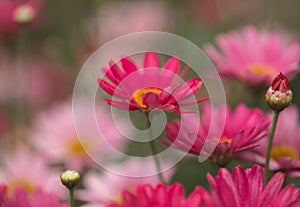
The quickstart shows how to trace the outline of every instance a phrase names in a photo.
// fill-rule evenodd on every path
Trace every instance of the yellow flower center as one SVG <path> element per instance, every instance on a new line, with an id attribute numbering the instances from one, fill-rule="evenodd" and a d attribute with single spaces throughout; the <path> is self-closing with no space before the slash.
<path id="1" fill-rule="evenodd" d="M 8 195 L 13 195 L 14 191 L 19 188 L 21 188 L 25 190 L 25 191 L 29 193 L 33 193 L 35 191 L 36 187 L 32 183 L 27 180 L 23 179 L 17 179 L 15 180 L 11 183 L 9 184 Z"/>
<path id="2" fill-rule="evenodd" d="M 220 139 L 216 138 L 213 138 L 213 140 L 219 143 L 226 143 L 231 144 L 232 143 L 232 139 L 225 137 L 221 137 Z"/>
<path id="3" fill-rule="evenodd" d="M 86 151 L 87 146 L 88 148 L 87 144 L 83 143 L 80 142 L 77 137 L 69 143 L 68 142 L 68 146 L 69 154 L 73 156 L 78 156 L 85 157 L 87 156 Z"/>
<path id="4" fill-rule="evenodd" d="M 260 64 L 250 64 L 252 65 L 248 65 L 248 67 L 252 73 L 253 72 L 256 75 L 263 75 L 267 76 L 274 77 L 276 74 L 275 70 L 271 67 L 266 65 Z"/>
<path id="5" fill-rule="evenodd" d="M 143 89 L 138 90 L 133 94 L 133 98 L 136 103 L 140 106 L 144 108 L 147 108 L 147 105 L 143 104 L 143 98 L 146 94 L 150 93 L 154 93 L 158 95 L 160 95 L 162 91 L 161 89 L 157 88 L 145 88 Z"/>
<path id="6" fill-rule="evenodd" d="M 277 161 L 281 158 L 284 158 L 289 157 L 296 161 L 299 160 L 298 154 L 297 154 L 296 150 L 295 150 L 292 148 L 288 146 L 276 146 L 278 147 L 274 147 L 271 152 L 271 157 L 272 159 Z"/>

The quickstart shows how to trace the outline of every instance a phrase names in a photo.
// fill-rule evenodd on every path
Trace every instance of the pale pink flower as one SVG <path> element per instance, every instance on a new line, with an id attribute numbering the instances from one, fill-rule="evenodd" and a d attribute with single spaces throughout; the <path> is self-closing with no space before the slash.
<path id="1" fill-rule="evenodd" d="M 208 178 L 212 191 L 211 193 L 203 193 L 204 206 L 215 207 L 264 207 L 295 207 L 300 205 L 300 189 L 290 184 L 283 189 L 285 177 L 283 173 L 276 173 L 271 179 L 265 187 L 264 181 L 264 173 L 262 167 L 258 166 L 254 166 L 251 168 L 244 170 L 240 165 L 234 168 L 232 175 L 226 168 L 221 168 L 218 175 L 214 178 L 208 173 Z"/>
<path id="2" fill-rule="evenodd" d="M 140 206 L 151 207 L 153 206 L 158 207 L 197 207 L 201 206 L 202 202 L 201 191 L 194 191 L 191 195 L 186 198 L 185 197 L 184 187 L 178 183 L 171 186 L 166 186 L 162 184 L 159 184 L 155 187 L 149 184 L 141 185 L 138 186 L 133 189 L 124 190 L 121 197 L 119 202 L 113 202 L 106 206 L 111 207 L 128 207 L 126 206 L 135 207 L 142 207 Z"/>
<path id="3" fill-rule="evenodd" d="M 82 182 L 85 189 L 78 191 L 77 197 L 84 201 L 90 203 L 86 206 L 105 206 L 108 202 L 120 199 L 120 193 L 125 189 L 131 189 L 138 185 L 149 183 L 154 186 L 158 184 L 160 181 L 157 175 L 147 176 L 141 176 L 146 172 L 155 170 L 156 168 L 152 159 L 143 161 L 132 160 L 128 160 L 122 163 L 113 163 L 108 166 L 108 169 L 113 169 L 118 171 L 121 169 L 125 169 L 124 175 L 119 175 L 114 173 L 107 170 L 102 173 L 96 172 L 88 172 L 84 177 Z M 173 174 L 173 170 L 171 169 L 162 173 L 164 178 L 168 182 L 171 178 Z M 165 166 L 167 163 L 162 162 L 162 166 Z M 135 176 L 129 176 L 131 175 L 137 175 Z"/>
<path id="4" fill-rule="evenodd" d="M 13 150 L 8 151 L 2 148 L 1 156 L 0 177 L 0 183 L 5 183 L 9 190 L 8 194 L 12 194 L 16 189 L 21 188 L 30 193 L 35 191 L 40 188 L 48 192 L 54 193 L 61 196 L 65 196 L 65 194 L 59 194 L 64 191 L 64 187 L 61 184 L 59 178 L 59 172 L 54 169 L 50 168 L 46 159 L 45 159 L 39 154 L 23 146 L 20 146 Z"/>
<path id="5" fill-rule="evenodd" d="M 245 150 L 250 150 L 258 145 L 258 141 L 268 135 L 268 131 L 267 130 L 270 123 L 269 119 L 265 119 L 263 112 L 258 109 L 250 109 L 241 103 L 233 113 L 227 105 L 219 108 L 214 108 L 216 111 L 216 117 L 226 117 L 224 129 L 221 120 L 216 124 L 210 133 L 210 137 L 207 137 L 211 124 L 211 114 L 212 108 L 208 104 L 204 106 L 199 126 L 194 127 L 191 132 L 191 123 L 199 123 L 199 117 L 196 115 L 188 120 L 188 124 L 183 124 L 180 134 L 179 132 L 181 125 L 180 121 L 176 120 L 171 123 L 167 124 L 167 128 L 166 137 L 170 140 L 165 144 L 171 145 L 183 151 L 187 151 L 190 153 L 197 155 L 210 156 L 211 161 L 219 165 L 224 166 L 234 158 L 239 158 L 240 154 L 244 153 Z M 221 138 L 217 135 L 220 130 L 222 130 Z M 194 134 L 198 135 L 194 139 L 190 136 Z"/>
<path id="6" fill-rule="evenodd" d="M 103 70 L 109 82 L 103 79 L 99 79 L 98 82 L 101 88 L 109 94 L 121 100 L 122 101 L 110 100 L 105 100 L 108 104 L 121 109 L 134 111 L 132 110 L 152 111 L 150 110 L 157 108 L 169 112 L 178 113 L 187 112 L 183 107 L 196 104 L 207 100 L 207 98 L 197 100 L 193 100 L 190 102 L 184 102 L 195 95 L 200 89 L 202 85 L 202 80 L 199 78 L 192 79 L 183 84 L 179 83 L 186 72 L 187 67 L 179 75 L 180 67 L 180 62 L 178 58 L 174 57 L 169 59 L 165 66 L 161 66 L 159 58 L 156 53 L 147 53 L 144 57 L 143 67 L 137 66 L 132 60 L 127 57 L 122 58 L 120 62 L 122 67 L 120 67 L 111 60 L 109 68 L 103 68 Z"/>
<path id="7" fill-rule="evenodd" d="M 259 30 L 253 26 L 248 26 L 239 31 L 233 31 L 227 34 L 217 36 L 216 44 L 219 48 L 218 50 L 212 46 L 206 46 L 205 49 L 208 54 L 215 64 L 220 73 L 225 77 L 228 77 L 237 79 L 244 83 L 256 86 L 258 84 L 269 85 L 277 74 L 281 72 L 285 74 L 290 78 L 293 78 L 300 70 L 298 63 L 300 59 L 300 45 L 298 41 L 293 40 L 283 33 L 276 31 Z"/>
<path id="8" fill-rule="evenodd" d="M 298 118 L 298 114 L 299 112 L 296 106 L 291 106 L 286 109 L 280 113 L 276 129 L 273 143 L 272 147 L 270 163 L 269 167 L 271 171 L 276 171 L 280 170 L 285 172 L 289 176 L 296 177 L 300 177 L 300 138 L 299 140 L 300 132 L 300 126 Z M 264 165 L 265 162 L 268 143 L 268 139 L 262 139 L 259 144 L 259 146 L 255 148 L 255 153 L 244 154 L 246 160 L 254 162 Z M 270 117 L 271 120 L 271 114 Z"/>
<path id="9" fill-rule="evenodd" d="M 3 33 L 7 35 L 13 34 L 19 32 L 19 31 L 24 24 L 30 24 L 32 25 L 37 20 L 42 8 L 43 0 L 1 0 L 0 3 L 0 33 Z"/>
<path id="10" fill-rule="evenodd" d="M 125 148 L 126 141 L 115 126 L 110 114 L 106 107 L 98 103 L 95 109 L 95 117 L 90 117 L 89 109 L 86 104 L 88 101 L 83 98 L 80 102 L 80 107 L 76 108 L 77 112 L 83 115 L 88 114 L 85 122 L 80 122 L 85 125 L 81 127 L 85 132 L 81 132 L 81 137 L 78 137 L 73 119 L 72 103 L 71 99 L 55 105 L 47 111 L 44 111 L 38 114 L 34 122 L 31 136 L 33 145 L 41 152 L 39 153 L 46 155 L 53 164 L 63 163 L 68 168 L 80 171 L 85 167 L 94 167 L 96 166 L 92 158 L 101 159 L 110 159 L 114 152 L 106 145 L 110 145 L 117 150 L 121 151 Z M 99 128 L 95 128 L 91 121 L 95 121 Z M 122 121 L 119 123 L 123 124 L 124 129 L 128 123 Z M 101 121 L 101 125 L 96 121 L 101 119 L 106 121 Z"/>
<path id="11" fill-rule="evenodd" d="M 7 191 L 7 187 L 5 186 L 0 186 L 0 192 L 1 190 L 0 199 L 0 206 L 3 207 L 42 207 L 65 207 L 69 206 L 66 204 L 62 204 L 60 201 L 58 196 L 54 194 L 48 193 L 42 190 L 43 189 L 38 189 L 33 192 L 27 192 L 25 189 L 19 188 L 14 191 L 12 195 L 6 195 Z"/>

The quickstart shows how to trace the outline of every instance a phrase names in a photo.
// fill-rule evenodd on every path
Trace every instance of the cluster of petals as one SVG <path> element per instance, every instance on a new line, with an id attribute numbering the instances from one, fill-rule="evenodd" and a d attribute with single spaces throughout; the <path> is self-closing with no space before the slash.
<path id="1" fill-rule="evenodd" d="M 252 85 L 262 84 L 266 85 L 270 84 L 276 75 L 280 72 L 282 72 L 290 78 L 294 77 L 299 71 L 298 61 L 300 60 L 300 43 L 288 37 L 284 33 L 276 31 L 266 31 L 260 30 L 252 26 L 248 26 L 238 31 L 233 31 L 227 34 L 219 35 L 216 39 L 216 44 L 219 49 L 209 45 L 205 49 L 216 65 L 220 73 L 225 77 L 237 79 L 244 83 Z"/>
<path id="2" fill-rule="evenodd" d="M 185 198 L 185 194 L 183 186 L 180 184 L 175 184 L 172 186 L 166 186 L 163 184 L 159 184 L 155 187 L 149 184 L 144 184 L 146 185 L 141 185 L 136 187 L 132 190 L 124 190 L 122 194 L 120 202 L 113 202 L 107 206 L 110 207 L 154 207 L 152 206 L 159 207 L 197 207 L 201 206 L 202 202 L 201 191 L 196 191 L 189 196 L 190 197 Z"/>
<path id="3" fill-rule="evenodd" d="M 59 197 L 53 194 L 42 191 L 44 190 L 38 189 L 31 193 L 29 193 L 25 190 L 21 188 L 16 189 L 12 194 L 13 195 L 8 195 L 8 190 L 7 186 L 3 185 L 0 185 L 0 206 L 3 207 L 42 207 L 40 206 L 47 207 L 66 207 L 69 205 L 65 204 L 61 204 Z"/>
<path id="4" fill-rule="evenodd" d="M 240 166 L 234 167 L 232 174 L 225 168 L 221 168 L 218 175 L 215 178 L 209 174 L 207 175 L 211 190 L 209 191 L 199 186 L 186 198 L 184 191 L 184 189 L 181 184 L 175 184 L 172 186 L 166 186 L 159 183 L 155 188 L 149 184 L 141 185 L 123 191 L 121 197 L 118 201 L 112 201 L 107 207 L 154 207 L 181 207 L 185 206 L 190 207 L 198 207 L 202 206 L 209 207 L 270 207 L 278 206 L 283 207 L 295 207 L 300 205 L 300 189 L 295 187 L 291 184 L 284 187 L 285 175 L 279 172 L 274 175 L 269 182 L 265 186 L 264 172 L 262 167 L 256 165 L 245 170 Z"/>
<path id="5" fill-rule="evenodd" d="M 146 171 L 156 171 L 156 167 L 152 159 L 138 160 L 130 160 L 120 163 L 113 163 L 107 166 L 107 168 L 119 172 L 124 169 L 123 175 L 119 175 L 114 173 L 107 170 L 102 173 L 91 171 L 85 174 L 83 178 L 82 183 L 85 188 L 81 190 L 77 190 L 76 197 L 81 200 L 87 202 L 83 207 L 97 206 L 98 207 L 107 205 L 110 201 L 115 200 L 120 197 L 120 192 L 125 189 L 129 189 L 133 188 L 138 185 L 149 183 L 153 186 L 155 186 L 160 183 L 159 179 L 157 175 L 148 176 L 144 176 Z M 162 173 L 165 181 L 168 182 L 170 181 L 173 174 L 173 170 L 169 170 Z M 162 161 L 161 166 L 163 167 L 167 166 L 168 163 Z"/>
<path id="6" fill-rule="evenodd" d="M 264 173 L 262 167 L 256 165 L 251 168 L 245 170 L 240 166 L 234 167 L 232 174 L 225 168 L 221 168 L 218 175 L 214 178 L 208 173 L 208 180 L 212 190 L 210 193 L 206 192 L 203 193 L 204 206 L 215 207 L 273 207 L 277 206 L 284 207 L 295 207 L 300 205 L 300 189 L 296 188 L 291 184 L 283 188 L 285 177 L 284 173 L 276 173 L 265 186 Z"/>
<path id="7" fill-rule="evenodd" d="M 265 118 L 264 113 L 258 109 L 250 109 L 242 104 L 237 107 L 233 113 L 227 105 L 219 108 L 213 108 L 208 104 L 203 107 L 202 119 L 200 121 L 197 115 L 192 117 L 187 121 L 183 120 L 182 122 L 176 120 L 171 123 L 167 124 L 167 129 L 166 136 L 169 140 L 168 144 L 173 146 L 181 150 L 194 154 L 208 156 L 219 165 L 226 165 L 228 161 L 230 161 L 232 155 L 239 156 L 240 152 L 244 152 L 246 150 L 252 149 L 258 145 L 258 141 L 264 138 L 268 135 L 268 127 L 270 123 L 269 119 Z M 225 123 L 220 122 L 215 122 L 214 127 L 210 127 L 212 118 L 212 108 L 214 111 L 215 115 L 218 119 L 226 116 Z M 199 126 L 194 127 L 191 131 L 191 123 L 199 123 Z M 196 135 L 194 140 L 191 135 Z M 223 129 L 220 133 L 219 129 Z M 219 138 L 218 134 L 221 134 Z"/>
<path id="8" fill-rule="evenodd" d="M 184 83 L 181 83 L 182 78 L 187 71 L 186 67 L 180 74 L 180 62 L 178 58 L 174 57 L 170 58 L 164 66 L 161 66 L 157 53 L 149 52 L 144 57 L 143 67 L 139 68 L 132 60 L 127 57 L 122 58 L 119 65 L 110 60 L 110 68 L 102 68 L 108 81 L 104 79 L 99 79 L 98 82 L 101 88 L 113 97 L 122 100 L 106 100 L 107 103 L 115 107 L 126 110 L 137 110 L 148 111 L 157 108 L 169 112 L 177 113 L 186 112 L 181 107 L 192 105 L 207 100 L 205 98 L 188 102 L 182 102 L 192 97 L 201 87 L 203 81 L 199 78 L 195 78 Z"/>

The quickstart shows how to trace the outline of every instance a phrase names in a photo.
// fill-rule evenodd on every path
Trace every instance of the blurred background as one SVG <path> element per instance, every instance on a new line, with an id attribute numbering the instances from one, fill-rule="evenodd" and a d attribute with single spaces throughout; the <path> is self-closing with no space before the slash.
<path id="1" fill-rule="evenodd" d="M 259 28 L 276 29 L 287 31 L 291 36 L 298 38 L 300 31 L 300 0 L 294 0 L 195 0 L 167 0 L 163 1 L 147 0 L 128 0 L 124 1 L 106 0 L 10 0 L 1 0 L 0 5 L 0 136 L 0 156 L 4 157 L 8 151 L 14 152 L 25 146 L 33 150 L 40 149 L 40 144 L 36 145 L 33 136 L 35 129 L 41 130 L 39 124 L 47 120 L 52 124 L 58 121 L 53 118 L 53 114 L 61 114 L 64 107 L 71 107 L 70 100 L 77 75 L 87 58 L 98 48 L 107 42 L 119 36 L 130 33 L 149 30 L 170 32 L 188 39 L 201 48 L 206 43 L 214 44 L 215 37 L 220 34 L 249 25 L 253 25 Z M 171 182 L 182 182 L 190 193 L 198 183 L 207 186 L 206 173 L 211 172 L 214 176 L 219 168 L 209 163 L 199 163 L 196 157 L 188 157 L 178 165 Z M 249 106 L 267 109 L 267 105 L 263 101 L 266 88 L 261 92 L 256 92 L 256 99 L 238 95 L 248 91 L 238 82 L 231 81 L 225 85 L 227 100 L 233 107 L 245 101 Z M 144 149 L 130 142 L 125 151 L 130 154 L 143 155 Z M 294 103 L 300 106 L 300 97 L 296 91 L 299 87 L 300 75 L 291 82 L 294 90 Z M 80 146 L 74 145 L 73 150 L 77 152 L 81 150 Z M 39 133 L 39 138 L 42 139 L 48 135 Z M 57 133 L 53 135 L 58 139 L 62 136 Z M 296 182 L 300 187 L 300 182 L 295 179 L 290 182 Z M 228 166 L 234 166 L 238 163 L 234 162 Z M 170 115 L 169 119 L 173 119 L 175 115 Z M 61 126 L 51 126 L 56 129 Z M 54 132 L 50 130 L 44 133 Z"/>

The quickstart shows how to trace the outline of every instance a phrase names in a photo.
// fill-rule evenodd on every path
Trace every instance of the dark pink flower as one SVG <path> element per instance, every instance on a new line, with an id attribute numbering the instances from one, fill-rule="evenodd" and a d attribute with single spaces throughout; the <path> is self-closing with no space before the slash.
<path id="1" fill-rule="evenodd" d="M 128 110 L 136 110 L 149 111 L 156 108 L 166 111 L 176 113 L 186 112 L 179 107 L 182 107 L 195 104 L 207 100 L 206 98 L 184 103 L 181 102 L 193 96 L 201 87 L 203 81 L 199 78 L 195 78 L 183 84 L 180 84 L 181 79 L 184 75 L 187 68 L 179 74 L 180 68 L 180 62 L 178 58 L 174 57 L 168 60 L 168 62 L 161 68 L 159 58 L 156 53 L 149 53 L 145 55 L 144 60 L 143 67 L 140 69 L 133 61 L 126 57 L 121 59 L 120 66 L 111 61 L 110 64 L 110 68 L 103 68 L 107 78 L 110 82 L 103 79 L 99 79 L 98 82 L 101 88 L 109 94 L 117 98 L 121 99 L 121 101 L 111 100 L 106 100 L 107 103 L 118 108 Z"/>
<path id="2" fill-rule="evenodd" d="M 185 195 L 183 186 L 179 184 L 175 184 L 171 187 L 160 184 L 155 187 L 149 184 L 145 184 L 147 185 L 142 185 L 138 186 L 133 189 L 129 190 L 124 190 L 120 199 L 119 202 L 113 202 L 107 206 L 110 207 L 167 207 L 197 207 L 201 206 L 202 202 L 201 191 L 197 190 L 191 194 L 188 198 L 185 198 Z"/>
<path id="3" fill-rule="evenodd" d="M 189 119 L 188 124 L 183 124 L 180 134 L 179 132 L 181 125 L 179 119 L 171 123 L 167 124 L 167 131 L 166 136 L 176 148 L 198 155 L 210 156 L 211 161 L 219 165 L 224 166 L 235 156 L 239 158 L 240 154 L 246 150 L 249 150 L 257 146 L 259 140 L 267 136 L 268 132 L 267 131 L 270 121 L 265 118 L 263 113 L 258 109 L 249 109 L 244 105 L 239 105 L 233 113 L 228 106 L 219 108 L 215 108 L 217 117 L 222 117 L 226 115 L 225 125 L 223 126 L 221 122 L 216 125 L 213 129 L 210 129 L 211 116 L 212 109 L 210 105 L 206 104 L 203 109 L 202 119 L 198 128 L 194 127 L 193 131 L 190 130 L 190 123 L 199 123 L 199 118 L 195 116 Z M 195 139 L 190 138 L 193 133 L 197 135 Z M 222 129 L 222 134 L 220 138 L 217 134 Z M 207 137 L 210 130 L 210 137 Z"/>
<path id="4" fill-rule="evenodd" d="M 264 173 L 262 167 L 258 166 L 253 166 L 252 168 L 244 170 L 240 165 L 234 168 L 232 175 L 226 168 L 221 168 L 218 175 L 214 178 L 208 173 L 208 178 L 212 191 L 211 193 L 205 193 L 206 196 L 202 196 L 205 204 L 205 206 L 214 207 L 293 207 L 300 206 L 300 189 L 296 188 L 292 185 L 289 185 L 283 188 L 285 177 L 283 173 L 276 173 L 271 179 L 265 187 L 264 181 Z"/>

